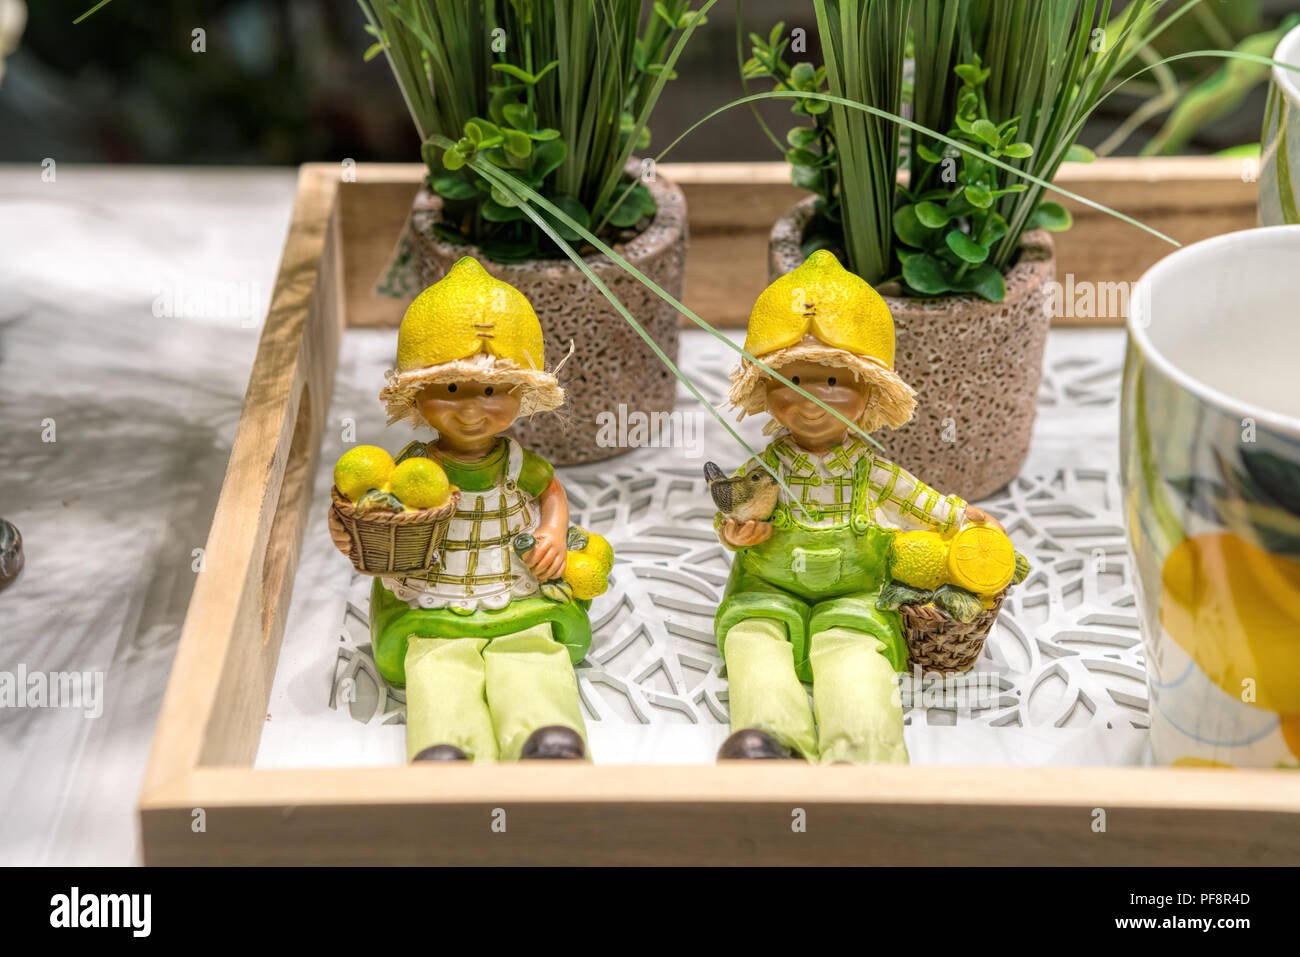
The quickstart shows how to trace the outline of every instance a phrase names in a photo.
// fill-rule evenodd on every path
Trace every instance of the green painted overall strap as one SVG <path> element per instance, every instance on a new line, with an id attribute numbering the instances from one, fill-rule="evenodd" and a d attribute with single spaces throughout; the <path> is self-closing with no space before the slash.
<path id="1" fill-rule="evenodd" d="M 850 525 L 857 534 L 865 534 L 874 524 L 872 505 L 870 498 L 869 480 L 871 465 L 871 460 L 868 455 L 859 458 L 854 467 L 852 497 L 850 511 Z"/>
<path id="2" fill-rule="evenodd" d="M 792 515 L 790 505 L 779 499 L 769 520 L 775 530 L 790 528 Z M 776 452 L 777 442 L 773 442 L 766 447 L 759 457 L 775 474 L 781 475 L 781 462 Z"/>

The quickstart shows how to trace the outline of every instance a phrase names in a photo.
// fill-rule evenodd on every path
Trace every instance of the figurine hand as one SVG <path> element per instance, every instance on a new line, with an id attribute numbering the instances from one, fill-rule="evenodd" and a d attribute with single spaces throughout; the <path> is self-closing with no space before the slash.
<path id="1" fill-rule="evenodd" d="M 734 548 L 759 544 L 770 538 L 773 530 L 772 524 L 766 521 L 750 520 L 742 523 L 733 518 L 725 521 L 719 528 L 719 535 L 724 543 Z"/>
<path id="2" fill-rule="evenodd" d="M 567 560 L 567 549 L 565 536 L 549 529 L 539 528 L 534 533 L 536 543 L 533 548 L 521 556 L 527 567 L 539 581 L 548 581 L 560 578 L 564 571 Z"/>
<path id="3" fill-rule="evenodd" d="M 1005 534 L 1005 529 L 1000 522 L 981 509 L 971 505 L 967 505 L 965 509 L 965 521 L 989 524 Z"/>

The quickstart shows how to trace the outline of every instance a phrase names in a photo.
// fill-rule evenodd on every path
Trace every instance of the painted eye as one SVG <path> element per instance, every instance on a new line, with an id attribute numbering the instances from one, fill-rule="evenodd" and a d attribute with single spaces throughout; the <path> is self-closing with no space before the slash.
<path id="1" fill-rule="evenodd" d="M 800 377 L 794 375 L 790 381 L 795 385 L 800 385 Z"/>
<path id="2" fill-rule="evenodd" d="M 455 393 L 457 390 L 457 384 L 453 383 L 448 385 L 448 393 Z"/>
<path id="3" fill-rule="evenodd" d="M 836 385 L 836 377 L 832 376 L 827 378 L 827 384 L 832 387 Z"/>
<path id="4" fill-rule="evenodd" d="M 484 396 L 492 396 L 494 390 L 492 386 L 486 386 L 484 392 Z"/>

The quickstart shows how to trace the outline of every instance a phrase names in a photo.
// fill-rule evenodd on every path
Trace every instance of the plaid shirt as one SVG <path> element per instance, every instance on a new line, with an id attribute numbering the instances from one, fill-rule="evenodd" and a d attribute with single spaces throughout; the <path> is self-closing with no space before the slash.
<path id="1" fill-rule="evenodd" d="M 966 502 L 955 495 L 943 496 L 897 465 L 877 455 L 864 442 L 853 436 L 819 456 L 800 448 L 789 435 L 783 435 L 770 444 L 762 456 L 797 496 L 806 514 L 801 515 L 792 507 L 791 512 L 802 522 L 818 525 L 844 524 L 850 520 L 855 465 L 865 456 L 870 462 L 867 481 L 872 519 L 881 527 L 904 530 L 931 529 L 944 533 L 954 530 L 962 524 Z M 779 500 L 789 506 L 791 498 L 782 490 Z M 759 464 L 752 459 L 742 471 Z"/>
<path id="2" fill-rule="evenodd" d="M 512 548 L 512 539 L 518 532 L 535 527 L 538 513 L 535 497 L 519 484 L 525 461 L 525 453 L 515 440 L 508 440 L 499 461 L 483 467 L 492 472 L 488 487 L 479 489 L 461 488 L 461 497 L 440 549 L 440 564 L 426 573 L 383 579 L 384 583 L 398 598 L 425 607 L 448 607 L 468 612 L 480 607 L 494 609 L 503 607 L 513 599 L 537 593 L 538 583 Z M 473 472 L 460 462 L 460 478 Z M 544 479 L 549 484 L 549 470 Z"/>

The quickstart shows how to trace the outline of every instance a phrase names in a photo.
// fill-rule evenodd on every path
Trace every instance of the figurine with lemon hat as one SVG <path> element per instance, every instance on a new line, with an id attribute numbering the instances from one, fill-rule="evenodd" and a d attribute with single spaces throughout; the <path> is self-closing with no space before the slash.
<path id="1" fill-rule="evenodd" d="M 769 285 L 755 303 L 747 329 L 746 351 L 821 402 L 820 406 L 746 359 L 733 373 L 729 400 L 741 415 L 767 413 L 772 417 L 764 431 L 775 439 L 736 474 L 750 476 L 759 467 L 780 477 L 784 484 L 768 517 L 732 514 L 721 507 L 714 523 L 721 542 L 737 553 L 715 620 L 715 634 L 727 666 L 732 733 L 719 751 L 719 759 L 795 758 L 827 763 L 908 762 L 896 673 L 907 668 L 908 653 L 897 603 L 881 600 L 886 588 L 904 588 L 898 577 L 923 576 L 934 590 L 946 582 L 956 534 L 975 525 L 1005 538 L 997 521 L 954 495 L 943 495 L 879 454 L 862 437 L 883 426 L 898 428 L 911 418 L 916 395 L 893 369 L 894 327 L 886 302 L 867 282 L 845 270 L 828 250 L 814 252 L 803 265 Z M 961 551 L 957 566 L 989 583 L 981 542 Z M 941 548 L 893 548 L 910 531 Z M 810 708 L 803 682 L 811 682 L 814 704 Z"/>
<path id="2" fill-rule="evenodd" d="M 388 681 L 406 687 L 408 756 L 413 760 L 583 759 L 587 753 L 574 666 L 590 646 L 589 599 L 602 592 L 613 560 L 607 541 L 570 526 L 567 498 L 549 462 L 501 434 L 519 417 L 557 409 L 565 397 L 553 373 L 545 369 L 541 326 L 529 302 L 517 289 L 490 276 L 476 260 L 466 257 L 410 304 L 399 328 L 396 366 L 381 393 L 391 425 L 403 421 L 437 430 L 433 441 L 410 443 L 394 460 L 375 446 L 356 447 L 338 461 L 335 485 L 356 511 L 448 508 L 449 494 L 457 496 L 432 566 L 407 574 L 376 574 L 371 595 L 370 618 L 375 663 Z"/>

